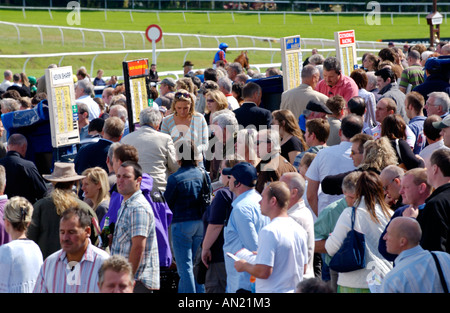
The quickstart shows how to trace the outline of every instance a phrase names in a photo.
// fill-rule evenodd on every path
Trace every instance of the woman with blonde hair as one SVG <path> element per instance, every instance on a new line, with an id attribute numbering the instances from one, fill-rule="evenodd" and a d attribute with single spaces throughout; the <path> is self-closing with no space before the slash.
<path id="1" fill-rule="evenodd" d="M 216 116 L 215 113 L 220 111 L 223 110 L 228 109 L 228 102 L 226 97 L 224 93 L 219 90 L 210 90 L 205 93 L 205 99 L 206 103 L 205 108 L 205 119 L 208 125 L 212 124 L 212 119 Z"/>
<path id="2" fill-rule="evenodd" d="M 6 231 L 10 234 L 12 241 L 0 246 L 0 293 L 32 293 L 43 261 L 43 257 L 38 245 L 34 241 L 30 240 L 26 237 L 26 232 L 31 220 L 33 212 L 33 207 L 27 199 L 22 197 L 12 197 L 5 206 L 4 211 L 4 219 Z"/>
<path id="3" fill-rule="evenodd" d="M 171 108 L 172 113 L 164 118 L 161 125 L 161 132 L 164 133 L 169 134 L 175 142 L 181 138 L 185 138 L 187 140 L 193 141 L 197 148 L 197 152 L 196 159 L 200 159 L 203 160 L 203 154 L 208 148 L 208 126 L 203 115 L 195 111 L 195 100 L 193 95 L 186 90 L 180 89 L 175 93 Z M 200 166 L 203 166 L 203 162 L 201 162 Z"/>
<path id="4" fill-rule="evenodd" d="M 110 187 L 108 179 L 108 173 L 103 169 L 99 167 L 96 167 L 87 169 L 81 174 L 86 177 L 82 179 L 82 189 L 84 193 L 84 197 L 85 201 L 89 204 L 96 213 L 99 221 L 101 221 L 108 210 L 110 197 L 109 193 Z"/>
<path id="5" fill-rule="evenodd" d="M 378 175 L 372 171 L 362 171 L 356 185 L 356 199 L 353 207 L 346 208 L 341 214 L 337 222 L 333 231 L 326 241 L 325 248 L 331 257 L 338 251 L 351 228 L 352 222 L 352 214 L 355 214 L 354 223 L 354 229 L 358 232 L 363 233 L 365 237 L 365 268 L 348 272 L 342 272 L 338 274 L 338 292 L 343 293 L 365 293 L 370 292 L 367 280 L 374 266 L 382 276 L 386 275 L 392 268 L 392 263 L 385 259 L 378 251 L 378 245 L 380 236 L 389 221 L 392 214 L 389 205 L 385 202 L 383 185 Z"/>
<path id="6" fill-rule="evenodd" d="M 272 113 L 273 119 L 272 124 L 278 126 L 279 128 L 281 151 L 281 155 L 286 159 L 292 164 L 293 164 L 296 156 L 300 153 L 304 151 L 308 148 L 303 136 L 302 132 L 293 114 L 290 110 L 277 110 Z"/>
<path id="7" fill-rule="evenodd" d="M 33 205 L 34 209 L 30 226 L 27 233 L 28 237 L 38 244 L 42 252 L 44 259 L 61 248 L 59 238 L 59 226 L 62 213 L 66 210 L 72 207 L 79 207 L 87 211 L 93 220 L 91 239 L 92 244 L 96 244 L 98 229 L 95 228 L 98 223 L 98 219 L 94 210 L 85 202 L 78 198 L 79 182 L 84 176 L 76 174 L 73 163 L 55 162 L 53 173 L 43 175 L 43 178 L 52 183 L 53 189 L 50 195 L 39 200 Z"/>

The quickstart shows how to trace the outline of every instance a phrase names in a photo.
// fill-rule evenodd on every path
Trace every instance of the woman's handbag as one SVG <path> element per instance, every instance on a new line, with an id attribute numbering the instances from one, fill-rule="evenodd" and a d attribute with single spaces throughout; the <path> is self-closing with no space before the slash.
<path id="1" fill-rule="evenodd" d="M 351 230 L 349 231 L 340 248 L 330 261 L 329 266 L 331 269 L 337 272 L 348 272 L 357 270 L 365 268 L 365 235 L 354 230 L 354 225 L 356 212 L 356 208 L 353 206 L 351 219 L 352 225 Z"/>

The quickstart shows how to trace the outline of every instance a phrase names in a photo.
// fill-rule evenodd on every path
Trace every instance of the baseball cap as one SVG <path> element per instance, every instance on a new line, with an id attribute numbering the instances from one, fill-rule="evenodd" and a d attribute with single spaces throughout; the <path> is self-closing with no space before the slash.
<path id="1" fill-rule="evenodd" d="M 432 123 L 433 127 L 437 129 L 441 129 L 445 128 L 450 127 L 450 114 L 448 114 L 442 121 L 438 122 L 434 122 Z"/>
<path id="2" fill-rule="evenodd" d="M 160 83 L 160 84 L 164 84 L 174 87 L 176 86 L 175 80 L 173 78 L 167 77 L 169 78 L 164 78 Z"/>
<path id="3" fill-rule="evenodd" d="M 230 168 L 226 168 L 222 169 L 222 174 L 225 175 L 232 175 L 236 180 L 237 181 L 249 187 L 253 187 L 256 185 L 257 175 L 257 171 L 255 167 L 254 166 L 247 162 L 241 162 Z"/>
<path id="4" fill-rule="evenodd" d="M 307 104 L 306 109 L 312 111 L 317 112 L 321 112 L 329 114 L 332 114 L 331 110 L 323 103 L 319 101 L 315 100 L 310 100 Z"/>

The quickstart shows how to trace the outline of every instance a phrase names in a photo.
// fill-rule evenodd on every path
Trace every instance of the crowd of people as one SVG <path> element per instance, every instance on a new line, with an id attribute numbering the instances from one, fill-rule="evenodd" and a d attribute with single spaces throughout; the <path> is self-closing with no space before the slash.
<path id="1" fill-rule="evenodd" d="M 185 75 L 177 80 L 168 77 L 160 79 L 153 63 L 148 83 L 153 105 L 141 110 L 138 123 L 130 129 L 124 84 L 113 79 L 106 84 L 99 69 L 94 85 L 103 86 L 102 96 L 95 96 L 93 80 L 81 68 L 74 79 L 80 143 L 73 146 L 73 158 L 53 160 L 48 164 L 27 159 L 30 137 L 9 127 L 7 134 L 0 128 L 4 143 L 0 152 L 0 293 L 74 293 L 99 292 L 170 293 L 282 293 L 447 292 L 450 285 L 449 209 L 450 205 L 450 92 L 448 59 L 450 44 L 441 43 L 435 50 L 421 45 L 382 48 L 377 55 L 364 54 L 361 67 L 345 77 L 337 57 L 322 57 L 317 51 L 305 61 L 301 74 L 302 85 L 282 93 L 278 110 L 267 110 L 262 102 L 263 89 L 257 79 L 282 74 L 281 69 L 269 69 L 264 73 L 246 70 L 238 63 L 219 62 L 203 71 L 194 71 L 192 61 L 184 62 Z M 5 71 L 5 80 L 0 86 L 2 119 L 21 110 L 33 109 L 46 101 L 45 75 L 37 79 L 34 94 L 29 89 L 26 75 Z M 334 270 L 330 263 L 352 227 L 364 235 L 365 262 L 362 268 L 346 272 Z"/>

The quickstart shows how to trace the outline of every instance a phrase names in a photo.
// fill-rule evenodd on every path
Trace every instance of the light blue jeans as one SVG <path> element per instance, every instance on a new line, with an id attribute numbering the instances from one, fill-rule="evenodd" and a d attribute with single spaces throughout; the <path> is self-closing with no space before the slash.
<path id="1" fill-rule="evenodd" d="M 171 224 L 171 232 L 173 251 L 177 268 L 178 274 L 180 277 L 178 289 L 178 293 L 204 293 L 204 285 L 199 285 L 195 280 L 193 273 L 193 264 L 196 252 L 202 243 L 204 229 L 202 220 L 193 220 L 195 221 L 178 222 Z"/>

